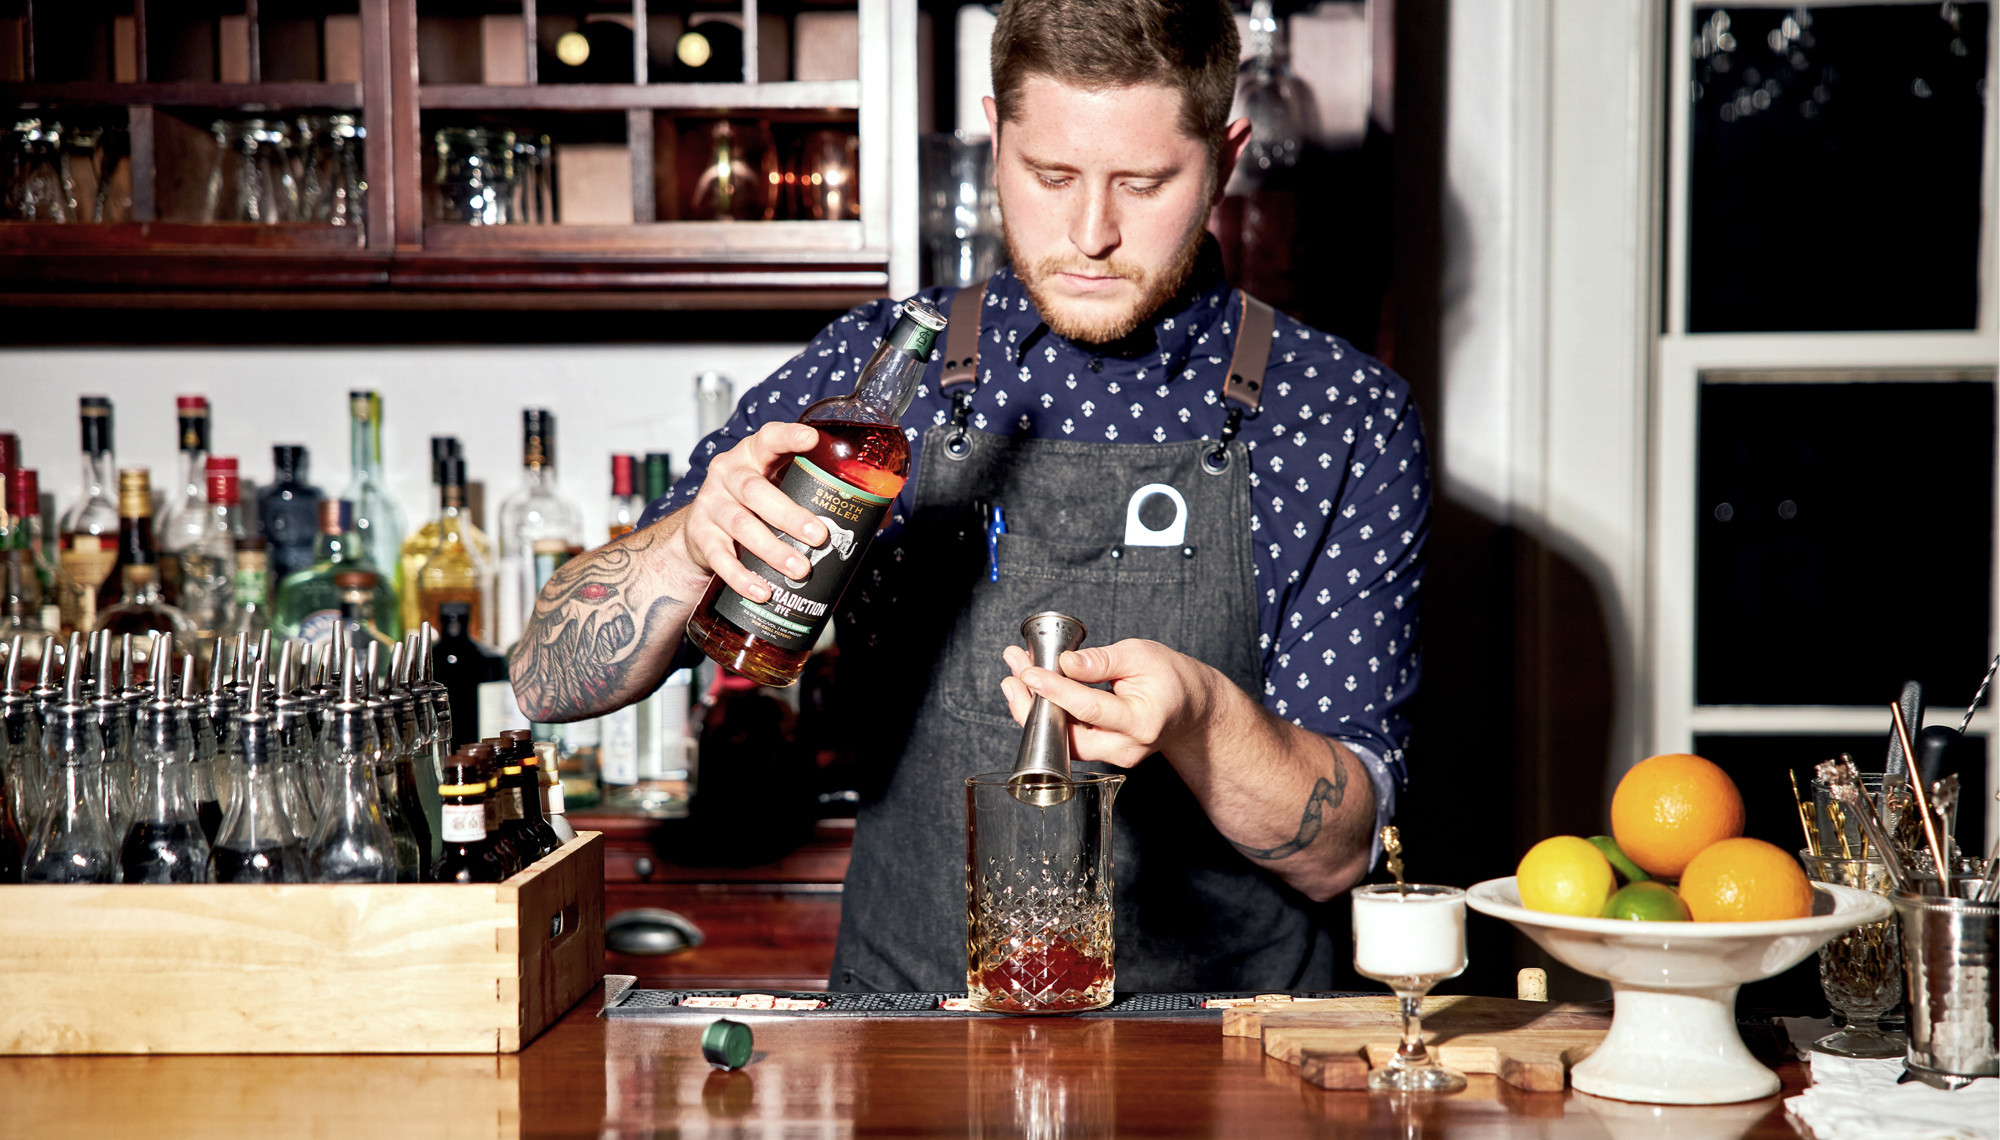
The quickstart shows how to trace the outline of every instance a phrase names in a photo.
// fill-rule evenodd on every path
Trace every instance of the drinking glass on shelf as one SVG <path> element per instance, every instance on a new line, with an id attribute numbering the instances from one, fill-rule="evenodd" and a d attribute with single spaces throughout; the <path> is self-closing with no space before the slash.
<path id="1" fill-rule="evenodd" d="M 366 184 L 363 172 L 363 144 L 367 132 L 352 114 L 336 114 L 327 119 L 322 133 L 326 158 L 321 176 L 319 202 L 314 220 L 337 226 L 366 227 Z"/>
<path id="2" fill-rule="evenodd" d="M 513 220 L 513 132 L 493 131 L 482 128 L 444 128 L 435 132 L 436 165 L 433 215 L 436 220 L 474 225 L 503 225 Z"/>
<path id="3" fill-rule="evenodd" d="M 792 217 L 809 220 L 850 220 L 858 218 L 858 138 L 852 130 L 822 129 L 807 133 L 801 141 L 796 162 L 785 183 L 793 195 Z"/>
<path id="4" fill-rule="evenodd" d="M 988 139 L 957 133 L 924 135 L 920 141 L 921 238 L 928 264 L 929 284 L 960 287 L 984 280 L 997 269 L 1002 256 L 1001 227 L 997 194 L 991 175 L 991 149 Z"/>
<path id="5" fill-rule="evenodd" d="M 207 216 L 213 222 L 273 224 L 298 220 L 299 210 L 298 186 L 288 159 L 292 135 L 282 122 L 253 118 L 242 120 L 216 120 L 210 125 L 217 157 L 208 183 Z"/>
<path id="6" fill-rule="evenodd" d="M 1818 950 L 1821 984 L 1829 1004 L 1844 1026 L 1813 1042 L 1813 1050 L 1837 1056 L 1879 1058 L 1903 1056 L 1907 1044 L 1902 1036 L 1879 1029 L 1878 1020 L 1902 999 L 1903 968 L 1897 919 L 1893 916 L 1837 935 Z M 1887 895 L 1890 884 L 1885 865 L 1878 859 L 1857 859 L 1815 855 L 1803 850 L 1799 855 L 1811 880 L 1852 887 Z"/>
<path id="7" fill-rule="evenodd" d="M 8 147 L 11 166 L 7 187 L 6 215 L 15 220 L 64 223 L 76 220 L 77 205 L 73 197 L 74 188 L 60 123 L 38 118 L 24 118 L 14 123 Z"/>
<path id="8" fill-rule="evenodd" d="M 121 126 L 106 126 L 99 133 L 92 158 L 95 177 L 94 199 L 91 205 L 91 220 L 100 223 L 116 223 L 130 221 L 131 195 L 129 163 L 130 145 L 129 132 Z"/>
<path id="9" fill-rule="evenodd" d="M 510 218 L 514 222 L 524 224 L 552 224 L 555 220 L 553 157 L 552 141 L 547 134 L 514 133 L 512 146 L 514 190 Z"/>
<path id="10" fill-rule="evenodd" d="M 696 220 L 770 220 L 776 213 L 781 177 L 768 124 L 754 120 L 719 119 L 695 129 L 679 149 L 680 182 L 684 204 L 683 217 Z"/>
<path id="11" fill-rule="evenodd" d="M 1465 969 L 1465 890 L 1448 886 L 1381 884 L 1360 887 L 1351 892 L 1356 972 L 1389 986 L 1398 998 L 1403 1025 L 1401 1044 L 1388 1066 L 1369 1073 L 1369 1089 L 1403 1092 L 1454 1092 L 1467 1086 L 1463 1074 L 1439 1066 L 1422 1041 L 1421 1000 L 1439 982 L 1457 976 Z"/>

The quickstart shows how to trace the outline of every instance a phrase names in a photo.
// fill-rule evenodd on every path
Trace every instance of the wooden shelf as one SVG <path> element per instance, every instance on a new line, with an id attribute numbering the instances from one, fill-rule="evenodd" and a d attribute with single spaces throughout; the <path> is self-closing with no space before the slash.
<path id="1" fill-rule="evenodd" d="M 638 108 L 665 110 L 759 110 L 766 109 L 852 111 L 860 108 L 861 82 L 841 79 L 836 81 L 747 84 L 678 84 L 418 85 L 418 102 L 423 110 L 620 110 Z"/>
<path id="2" fill-rule="evenodd" d="M 732 222 L 726 221 L 682 221 L 621 225 L 524 225 L 478 226 L 458 224 L 429 224 L 423 229 L 424 250 L 450 254 L 511 251 L 568 252 L 596 255 L 659 256 L 663 253 L 695 258 L 726 256 L 747 261 L 803 263 L 830 260 L 854 260 L 863 253 L 864 236 L 860 222 L 806 221 Z"/>
<path id="3" fill-rule="evenodd" d="M 140 83 L 78 82 L 70 83 L 0 83 L 0 104 L 134 105 L 290 109 L 296 108 L 359 109 L 363 104 L 362 85 L 353 83 Z"/>

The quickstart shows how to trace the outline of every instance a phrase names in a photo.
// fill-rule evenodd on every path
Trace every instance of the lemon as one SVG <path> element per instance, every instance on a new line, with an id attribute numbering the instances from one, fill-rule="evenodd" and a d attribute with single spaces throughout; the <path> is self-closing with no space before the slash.
<path id="1" fill-rule="evenodd" d="M 1578 916 L 1598 917 L 1615 888 L 1615 877 L 1610 863 L 1589 840 L 1574 836 L 1557 836 L 1540 841 L 1525 854 L 1517 868 L 1517 886 L 1524 906 L 1534 910 Z"/>
<path id="2" fill-rule="evenodd" d="M 1644 921 L 1689 921 L 1691 917 L 1688 907 L 1671 887 L 1655 881 L 1636 881 L 1621 889 L 1609 899 L 1602 913 L 1602 917 Z"/>

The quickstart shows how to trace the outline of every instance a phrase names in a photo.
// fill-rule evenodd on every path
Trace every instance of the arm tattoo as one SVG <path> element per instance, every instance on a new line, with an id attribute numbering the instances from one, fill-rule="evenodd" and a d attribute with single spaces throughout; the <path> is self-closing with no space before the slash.
<path id="1" fill-rule="evenodd" d="M 543 722 L 565 721 L 607 712 L 630 680 L 643 647 L 663 636 L 660 619 L 681 600 L 661 593 L 647 600 L 643 586 L 634 586 L 644 566 L 639 554 L 653 543 L 642 538 L 629 545 L 604 549 L 588 562 L 572 562 L 557 570 L 535 601 L 533 615 L 511 655 L 517 695 L 529 718 Z"/>
<path id="2" fill-rule="evenodd" d="M 1319 777 L 1309 795 L 1294 839 L 1275 847 L 1260 850 L 1232 842 L 1233 846 L 1250 858 L 1262 861 L 1282 860 L 1307 848 L 1315 841 L 1322 828 L 1326 809 L 1340 807 L 1349 777 L 1336 751 L 1333 778 Z"/>

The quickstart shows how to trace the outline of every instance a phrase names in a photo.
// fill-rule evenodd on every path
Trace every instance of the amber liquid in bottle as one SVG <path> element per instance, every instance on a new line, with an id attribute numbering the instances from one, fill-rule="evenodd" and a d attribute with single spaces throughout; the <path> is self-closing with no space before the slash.
<path id="1" fill-rule="evenodd" d="M 803 456 L 822 470 L 871 494 L 894 499 L 908 478 L 910 459 L 908 441 L 900 427 L 894 424 L 810 420 L 810 409 L 801 422 L 807 422 L 819 432 L 819 442 Z M 715 599 L 725 587 L 719 576 L 713 580 L 687 627 L 689 638 L 712 659 L 761 684 L 782 687 L 797 679 L 810 655 L 811 649 L 788 649 L 762 639 L 730 623 L 715 612 Z"/>

